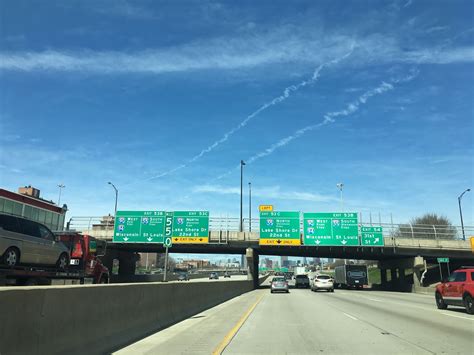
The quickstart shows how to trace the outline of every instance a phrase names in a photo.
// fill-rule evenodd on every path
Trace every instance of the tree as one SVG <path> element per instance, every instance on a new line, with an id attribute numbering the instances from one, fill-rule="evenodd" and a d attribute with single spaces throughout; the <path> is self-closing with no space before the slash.
<path id="1" fill-rule="evenodd" d="M 159 253 L 157 254 L 156 263 L 156 267 L 162 269 L 164 269 L 165 265 L 165 254 L 163 253 Z M 176 263 L 174 259 L 169 255 L 168 256 L 168 270 L 174 270 Z"/>
<path id="2" fill-rule="evenodd" d="M 438 215 L 434 213 L 429 213 L 419 217 L 417 217 L 411 220 L 409 224 L 401 224 L 397 230 L 393 234 L 394 237 L 409 238 L 415 237 L 415 238 L 438 239 L 455 239 L 457 235 L 457 230 L 446 217 Z"/>

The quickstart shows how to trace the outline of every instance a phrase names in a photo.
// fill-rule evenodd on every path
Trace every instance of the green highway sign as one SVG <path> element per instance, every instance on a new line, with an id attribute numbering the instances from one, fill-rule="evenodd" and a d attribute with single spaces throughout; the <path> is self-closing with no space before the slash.
<path id="1" fill-rule="evenodd" d="M 163 245 L 168 248 L 172 246 L 172 238 L 170 237 L 165 237 L 164 240 Z"/>
<path id="2" fill-rule="evenodd" d="M 172 223 L 172 243 L 208 243 L 209 239 L 209 211 L 177 211 L 173 212 Z"/>
<path id="3" fill-rule="evenodd" d="M 260 234 L 259 245 L 301 245 L 300 236 L 300 212 L 288 212 L 266 211 L 262 211 L 260 214 Z"/>
<path id="4" fill-rule="evenodd" d="M 437 262 L 440 263 L 449 263 L 449 258 L 437 258 Z"/>
<path id="5" fill-rule="evenodd" d="M 165 211 L 117 211 L 115 219 L 113 242 L 128 243 L 163 243 L 163 241 L 165 230 Z"/>
<path id="6" fill-rule="evenodd" d="M 358 228 L 358 217 L 357 213 L 342 213 L 303 213 L 304 245 L 315 246 L 355 246 L 359 245 Z"/>
<path id="7" fill-rule="evenodd" d="M 382 227 L 366 227 L 362 226 L 361 229 L 361 245 L 364 246 L 384 246 L 384 242 L 383 233 Z"/>

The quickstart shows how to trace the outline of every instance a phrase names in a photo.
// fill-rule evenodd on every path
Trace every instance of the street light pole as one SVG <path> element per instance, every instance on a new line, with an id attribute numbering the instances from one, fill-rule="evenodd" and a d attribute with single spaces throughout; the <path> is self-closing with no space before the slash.
<path id="1" fill-rule="evenodd" d="M 251 222 L 252 224 L 251 219 L 251 182 L 248 183 L 249 187 L 249 232 L 251 232 L 251 227 L 252 229 Z"/>
<path id="2" fill-rule="evenodd" d="M 245 164 L 245 163 L 242 159 L 240 163 L 241 171 L 240 190 L 240 222 L 239 231 L 242 232 L 243 230 L 243 167 Z"/>
<path id="3" fill-rule="evenodd" d="M 340 198 L 341 208 L 341 212 L 345 211 L 344 210 L 343 197 L 343 188 L 344 184 L 342 183 L 338 183 L 337 185 L 336 183 L 336 187 L 340 190 Z"/>
<path id="4" fill-rule="evenodd" d="M 60 206 L 61 195 L 62 189 L 66 187 L 65 185 L 61 183 L 62 184 L 57 185 L 59 188 L 59 196 L 57 205 Z"/>
<path id="5" fill-rule="evenodd" d="M 118 190 L 115 185 L 111 182 L 109 180 L 108 184 L 112 186 L 114 188 L 115 192 L 115 205 L 114 214 L 114 218 L 116 217 L 117 209 L 118 194 Z"/>
<path id="6" fill-rule="evenodd" d="M 459 212 L 460 212 L 461 226 L 462 230 L 463 240 L 465 240 L 465 234 L 463 222 L 463 218 L 461 204 L 461 200 L 463 196 L 465 193 L 470 191 L 470 188 L 466 189 L 458 198 Z"/>

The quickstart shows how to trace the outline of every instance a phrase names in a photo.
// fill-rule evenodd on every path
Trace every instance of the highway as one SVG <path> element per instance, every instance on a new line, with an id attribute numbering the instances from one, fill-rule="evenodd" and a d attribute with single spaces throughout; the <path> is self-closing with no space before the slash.
<path id="1" fill-rule="evenodd" d="M 438 353 L 457 354 L 474 354 L 474 316 L 468 315 L 463 309 L 451 307 L 445 311 L 436 310 L 434 298 L 428 295 L 371 291 L 337 290 L 333 293 L 319 292 L 315 293 L 305 289 L 291 289 L 289 294 L 270 294 L 269 289 L 258 289 L 235 298 L 152 335 L 116 352 L 116 354 L 151 354 L 155 353 L 184 354 L 313 354 L 318 353 L 341 354 L 430 354 Z"/>
<path id="2" fill-rule="evenodd" d="M 239 280 L 241 281 L 249 279 L 247 275 L 231 275 L 231 277 L 229 278 L 225 278 L 221 275 L 220 274 L 219 279 L 209 279 L 209 278 L 208 274 L 207 276 L 200 278 L 192 279 L 188 281 L 191 282 L 216 282 L 229 281 L 233 281 Z"/>

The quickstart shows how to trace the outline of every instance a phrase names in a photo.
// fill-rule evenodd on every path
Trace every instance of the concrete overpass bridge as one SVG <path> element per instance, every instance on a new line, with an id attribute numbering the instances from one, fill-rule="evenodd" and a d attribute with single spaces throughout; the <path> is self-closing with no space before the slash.
<path id="1" fill-rule="evenodd" d="M 406 238 L 384 237 L 385 247 L 357 246 L 275 246 L 259 245 L 258 238 L 258 233 L 248 232 L 230 232 L 223 240 L 221 232 L 210 232 L 210 244 L 174 244 L 170 250 L 174 253 L 215 254 L 235 254 L 246 255 L 249 272 L 256 281 L 258 275 L 259 255 L 281 256 L 310 257 L 326 257 L 344 259 L 369 260 L 378 260 L 382 274 L 381 279 L 386 281 L 386 271 L 390 270 L 392 280 L 398 279 L 402 281 L 406 269 L 419 269 L 420 273 L 414 283 L 420 285 L 421 273 L 427 264 L 435 264 L 438 257 L 450 258 L 451 270 L 461 265 L 474 264 L 474 256 L 470 241 L 456 240 L 435 240 L 419 238 Z M 130 275 L 134 273 L 134 260 L 132 256 L 134 252 L 163 253 L 165 250 L 161 244 L 138 244 L 108 243 L 108 255 L 119 259 L 124 265 L 121 273 Z M 133 262 L 128 264 L 127 259 Z"/>
<path id="2" fill-rule="evenodd" d="M 421 285 L 421 274 L 429 264 L 436 264 L 437 257 L 450 258 L 451 270 L 461 265 L 474 264 L 474 251 L 469 237 L 463 240 L 460 227 L 447 228 L 443 226 L 438 226 L 383 223 L 371 224 L 375 226 L 382 226 L 384 233 L 384 247 L 366 246 L 277 246 L 259 245 L 259 232 L 249 231 L 250 229 L 257 230 L 259 220 L 245 221 L 246 231 L 238 232 L 238 219 L 216 218 L 210 217 L 209 244 L 174 244 L 169 251 L 173 253 L 216 254 L 233 254 L 246 255 L 249 275 L 254 281 L 258 279 L 259 255 L 280 256 L 311 257 L 324 257 L 344 259 L 369 260 L 379 260 L 382 284 L 387 281 L 387 271 L 390 270 L 391 283 L 399 284 L 400 288 L 405 288 L 405 269 L 413 269 L 413 285 Z M 72 218 L 69 225 L 71 229 L 76 229 L 108 241 L 107 247 L 108 251 L 103 261 L 111 267 L 114 259 L 119 259 L 119 274 L 124 278 L 135 274 L 135 263 L 137 259 L 136 252 L 157 253 L 164 253 L 165 249 L 162 244 L 134 243 L 113 243 L 113 216 L 104 222 L 104 217 L 99 223 L 99 218 L 95 217 L 95 224 L 91 217 L 82 217 L 84 219 Z M 474 236 L 474 227 L 465 227 L 465 234 Z M 80 221 L 88 223 L 81 225 Z"/>

